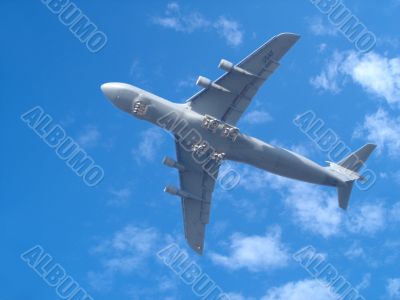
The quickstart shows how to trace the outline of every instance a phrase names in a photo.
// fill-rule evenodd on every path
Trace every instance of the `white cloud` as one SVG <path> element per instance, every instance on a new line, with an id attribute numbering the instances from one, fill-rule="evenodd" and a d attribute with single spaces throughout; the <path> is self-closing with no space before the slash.
<path id="1" fill-rule="evenodd" d="M 132 150 L 133 158 L 139 163 L 146 161 L 153 161 L 156 157 L 158 151 L 162 145 L 165 139 L 164 138 L 162 130 L 158 128 L 150 128 L 141 133 L 142 140 L 139 144 L 138 148 Z"/>
<path id="2" fill-rule="evenodd" d="M 341 76 L 341 71 L 340 67 L 343 60 L 343 54 L 338 52 L 334 52 L 334 53 L 320 74 L 310 79 L 311 85 L 318 89 L 329 91 L 333 93 L 339 93 L 341 90 L 341 82 L 338 82 L 342 79 Z"/>
<path id="3" fill-rule="evenodd" d="M 124 188 L 120 189 L 114 189 L 110 190 L 110 193 L 115 196 L 118 197 L 126 198 L 131 196 L 131 190 L 128 188 Z"/>
<path id="4" fill-rule="evenodd" d="M 176 30 L 182 32 L 191 33 L 196 30 L 201 29 L 207 28 L 211 25 L 209 21 L 204 18 L 203 16 L 198 13 L 192 13 L 186 16 L 182 16 L 178 11 L 175 16 L 171 15 L 163 17 L 157 17 L 153 18 L 153 22 L 163 27 Z"/>
<path id="5" fill-rule="evenodd" d="M 88 280 L 93 289 L 100 291 L 106 291 L 111 288 L 116 274 L 129 274 L 135 271 L 142 270 L 145 264 L 146 260 L 156 252 L 160 235 L 156 229 L 152 228 L 141 228 L 129 225 L 114 233 L 112 237 L 103 240 L 98 245 L 91 249 L 91 254 L 100 258 L 103 268 L 99 271 L 88 271 Z"/>
<path id="6" fill-rule="evenodd" d="M 231 20 L 230 20 L 223 16 L 221 16 L 215 23 L 214 25 L 216 29 L 217 29 L 219 33 L 226 41 L 228 45 L 235 46 L 233 47 L 238 46 L 242 43 L 243 39 L 243 33 L 238 22 Z"/>
<path id="7" fill-rule="evenodd" d="M 315 35 L 320 36 L 335 36 L 337 33 L 337 29 L 331 25 L 327 23 L 324 23 L 324 20 L 320 17 L 315 17 L 309 21 L 309 28 L 311 32 Z"/>
<path id="8" fill-rule="evenodd" d="M 107 204 L 114 206 L 122 206 L 126 204 L 128 202 L 132 195 L 132 191 L 131 188 L 127 187 L 123 187 L 125 188 L 116 189 L 114 188 L 110 189 L 111 198 L 108 200 Z"/>
<path id="9" fill-rule="evenodd" d="M 240 27 L 240 23 L 222 16 L 215 20 L 210 20 L 208 19 L 198 12 L 193 11 L 188 13 L 183 13 L 180 5 L 176 2 L 170 2 L 167 6 L 164 16 L 153 17 L 152 19 L 153 23 L 161 26 L 165 28 L 172 29 L 179 32 L 191 33 L 197 30 L 209 30 L 214 29 L 218 32 L 220 36 L 224 38 L 228 45 L 236 47 L 242 43 L 244 34 Z"/>
<path id="10" fill-rule="evenodd" d="M 323 236 L 324 237 L 328 237 L 339 234 L 343 220 L 343 212 L 338 208 L 337 195 L 331 192 L 327 192 L 320 188 L 306 183 L 293 182 L 289 185 L 288 194 L 285 198 L 285 202 L 292 210 L 296 221 L 305 229 Z"/>
<path id="11" fill-rule="evenodd" d="M 323 53 L 326 49 L 327 48 L 327 44 L 326 43 L 322 43 L 318 45 L 318 51 L 319 53 Z"/>
<path id="12" fill-rule="evenodd" d="M 238 202 L 236 198 L 232 203 L 234 207 L 239 211 L 244 218 L 249 221 L 256 220 L 262 220 L 266 218 L 267 213 L 267 209 L 264 205 L 260 207 L 260 203 L 253 201 L 255 200 L 251 197 L 246 197 L 248 198 L 241 198 Z"/>
<path id="13" fill-rule="evenodd" d="M 159 237 L 159 234 L 155 228 L 141 228 L 129 225 L 121 230 L 114 233 L 113 237 L 103 241 L 92 250 L 92 253 L 103 256 L 103 264 L 106 269 L 114 272 L 129 273 L 138 268 L 143 263 L 144 259 L 153 254 L 155 250 L 155 247 Z"/>
<path id="14" fill-rule="evenodd" d="M 391 299 L 400 299 L 400 278 L 391 278 L 393 279 L 389 279 L 387 283 L 387 291 L 390 298 Z"/>
<path id="15" fill-rule="evenodd" d="M 378 203 L 377 204 L 371 203 L 368 203 L 358 206 L 349 213 L 349 219 L 347 219 L 346 225 L 349 232 L 356 233 L 370 234 L 374 234 L 384 229 L 385 227 L 386 214 L 387 212 L 383 205 Z"/>
<path id="16" fill-rule="evenodd" d="M 264 236 L 253 235 L 255 236 L 246 236 L 237 233 L 232 236 L 229 247 L 231 252 L 227 255 L 223 255 L 211 252 L 210 257 L 215 264 L 224 266 L 230 269 L 234 269 L 246 268 L 253 272 L 269 270 L 275 268 L 283 267 L 288 263 L 289 257 L 287 249 L 281 242 L 280 228 L 277 228 L 266 233 Z"/>
<path id="17" fill-rule="evenodd" d="M 400 38 L 393 36 L 386 36 L 382 37 L 377 38 L 377 42 L 379 46 L 387 48 L 388 47 L 394 48 L 396 49 L 400 47 Z M 397 1 L 400 5 L 400 1 L 397 0 Z"/>
<path id="18" fill-rule="evenodd" d="M 240 171 L 240 180 L 239 185 L 247 190 L 255 192 L 255 191 L 259 191 L 266 188 L 271 188 L 276 190 L 280 190 L 286 188 L 291 184 L 291 180 L 287 178 L 279 176 L 263 170 L 257 169 L 253 167 L 241 166 L 236 170 Z"/>
<path id="19" fill-rule="evenodd" d="M 311 142 L 308 144 L 301 144 L 301 143 L 293 145 L 289 148 L 289 150 L 296 153 L 308 157 L 306 156 L 311 156 L 311 155 L 315 150 L 316 146 L 317 145 Z M 318 151 L 320 150 L 317 147 Z"/>
<path id="20" fill-rule="evenodd" d="M 279 193 L 286 206 L 292 215 L 291 221 L 302 229 L 327 238 L 340 235 L 350 234 L 364 234 L 368 235 L 375 234 L 383 230 L 387 224 L 386 219 L 389 214 L 397 214 L 397 205 L 390 210 L 385 207 L 383 202 L 370 202 L 355 204 L 346 212 L 339 208 L 336 189 L 330 189 L 281 177 L 272 174 L 261 170 L 247 167 L 242 167 L 240 175 L 241 177 L 240 186 L 252 192 L 258 192 L 262 195 L 267 189 L 273 189 Z M 394 222 L 392 217 L 390 222 Z"/>
<path id="21" fill-rule="evenodd" d="M 131 64 L 129 72 L 130 76 L 137 82 L 140 82 L 142 86 L 143 85 L 147 85 L 148 83 L 148 76 L 146 76 L 145 71 L 140 60 L 136 58 L 134 58 Z"/>
<path id="22" fill-rule="evenodd" d="M 389 115 L 388 112 L 380 108 L 376 113 L 366 116 L 363 124 L 357 128 L 354 133 L 354 136 L 359 138 L 364 137 L 365 139 L 378 145 L 378 152 L 380 152 L 386 148 L 390 156 L 395 157 L 400 157 L 400 117 L 396 118 Z"/>
<path id="23" fill-rule="evenodd" d="M 99 140 L 101 136 L 101 134 L 97 128 L 97 127 L 90 125 L 86 126 L 79 136 L 78 135 L 77 141 L 83 148 L 87 148 L 94 147 L 97 145 Z"/>
<path id="24" fill-rule="evenodd" d="M 391 221 L 395 222 L 399 222 L 400 220 L 400 202 L 396 202 L 392 207 L 389 214 Z"/>
<path id="25" fill-rule="evenodd" d="M 347 51 L 341 52 L 335 51 L 320 74 L 311 79 L 311 84 L 316 88 L 333 92 L 340 92 L 341 88 L 347 81 L 347 79 L 351 79 L 354 83 L 358 84 L 368 93 L 379 98 L 386 100 L 386 102 L 392 105 L 400 105 L 400 58 L 389 58 L 383 55 L 373 52 L 365 54 L 360 54 L 353 51 Z"/>
<path id="26" fill-rule="evenodd" d="M 359 84 L 368 92 L 378 97 L 383 98 L 390 104 L 400 104 L 400 58 L 393 58 L 391 59 L 373 52 L 367 54 L 363 56 L 358 55 L 353 51 L 347 58 L 344 64 L 344 72 L 352 77 L 353 81 Z"/>
<path id="27" fill-rule="evenodd" d="M 192 76 L 188 76 L 187 78 L 180 80 L 177 83 L 177 91 L 181 91 L 183 89 L 190 87 L 195 87 L 196 78 Z"/>
<path id="28" fill-rule="evenodd" d="M 89 284 L 92 289 L 96 291 L 107 292 L 111 290 L 112 289 L 113 281 L 113 275 L 109 272 L 99 272 L 89 271 L 87 274 L 87 279 Z"/>
<path id="29" fill-rule="evenodd" d="M 246 189 L 252 191 L 262 191 L 269 188 L 275 190 L 280 193 L 285 204 L 291 211 L 294 217 L 292 220 L 299 225 L 305 230 L 327 237 L 339 234 L 343 224 L 343 219 L 344 213 L 338 207 L 337 196 L 335 192 L 330 191 L 328 192 L 318 186 L 300 182 L 283 177 L 278 176 L 268 172 L 248 167 L 241 168 L 240 179 L 240 185 Z"/>
<path id="30" fill-rule="evenodd" d="M 266 123 L 272 121 L 272 117 L 271 116 L 268 112 L 260 110 L 253 110 L 245 115 L 242 120 L 244 122 L 250 124 L 259 124 Z"/>
<path id="31" fill-rule="evenodd" d="M 362 258 L 366 258 L 366 255 L 364 249 L 356 243 L 353 243 L 344 253 L 345 256 L 350 259 Z"/>
<path id="32" fill-rule="evenodd" d="M 365 273 L 362 278 L 360 283 L 355 287 L 355 290 L 360 291 L 369 287 L 371 283 L 371 274 L 369 273 Z"/>
<path id="33" fill-rule="evenodd" d="M 264 297 L 261 298 L 261 300 L 303 300 L 307 299 L 320 300 L 332 300 L 339 299 L 339 295 L 331 293 L 329 288 L 322 285 L 322 283 L 317 280 L 303 280 L 305 281 L 291 282 L 286 284 L 280 287 L 271 288 Z"/>
<path id="34" fill-rule="evenodd" d="M 229 293 L 228 294 L 227 293 L 228 299 L 233 300 L 249 300 L 249 299 L 244 297 L 243 295 L 236 293 Z"/>

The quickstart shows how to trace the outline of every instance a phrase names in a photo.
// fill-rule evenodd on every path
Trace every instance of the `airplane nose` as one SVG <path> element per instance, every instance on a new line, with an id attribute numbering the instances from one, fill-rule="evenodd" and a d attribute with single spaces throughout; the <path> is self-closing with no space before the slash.
<path id="1" fill-rule="evenodd" d="M 115 83 L 106 83 L 101 85 L 101 89 L 104 94 L 107 98 L 113 102 L 118 98 L 118 94 L 119 88 Z"/>
<path id="2" fill-rule="evenodd" d="M 115 82 L 105 83 L 105 84 L 101 85 L 101 89 L 104 94 L 115 106 L 124 111 L 130 113 L 132 109 L 133 94 L 129 85 Z"/>

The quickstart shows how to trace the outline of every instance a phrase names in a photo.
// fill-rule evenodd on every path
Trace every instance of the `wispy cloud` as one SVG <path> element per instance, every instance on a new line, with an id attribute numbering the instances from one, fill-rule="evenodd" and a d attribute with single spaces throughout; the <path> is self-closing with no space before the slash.
<path id="1" fill-rule="evenodd" d="M 266 189 L 273 189 L 280 193 L 285 204 L 293 214 L 293 221 L 303 229 L 325 237 L 329 237 L 338 234 L 342 225 L 343 215 L 338 206 L 336 193 L 326 191 L 321 188 L 305 183 L 299 182 L 282 177 L 277 176 L 267 172 L 247 167 L 244 167 L 241 172 L 241 186 L 248 190 L 255 191 L 262 191 Z"/>
<path id="2" fill-rule="evenodd" d="M 333 36 L 337 35 L 337 29 L 322 18 L 323 17 L 318 16 L 313 18 L 309 20 L 309 29 L 311 33 L 317 36 Z"/>
<path id="3" fill-rule="evenodd" d="M 244 34 L 240 27 L 240 25 L 237 21 L 230 20 L 223 16 L 221 16 L 214 24 L 214 26 L 222 37 L 226 40 L 227 44 L 231 46 L 238 46 L 242 43 Z"/>
<path id="4" fill-rule="evenodd" d="M 124 205 L 128 202 L 132 195 L 132 189 L 128 187 L 122 187 L 124 188 L 117 189 L 113 188 L 109 190 L 109 192 L 111 195 L 111 196 L 107 203 L 109 205 L 119 207 Z"/>
<path id="5" fill-rule="evenodd" d="M 371 52 L 363 55 L 352 51 L 346 51 L 340 52 L 336 51 L 328 61 L 321 73 L 310 80 L 311 84 L 316 88 L 336 93 L 339 92 L 346 82 L 350 79 L 355 83 L 359 85 L 369 94 L 384 100 L 389 104 L 396 106 L 400 105 L 400 57 L 390 58 L 375 52 Z"/>
<path id="6" fill-rule="evenodd" d="M 184 79 L 182 79 L 177 82 L 177 91 L 182 91 L 184 89 L 188 88 L 192 88 L 196 86 L 195 84 L 196 82 L 196 77 L 194 76 L 189 76 Z"/>
<path id="7" fill-rule="evenodd" d="M 299 182 L 274 175 L 270 173 L 247 167 L 240 169 L 241 175 L 240 186 L 250 191 L 262 193 L 268 189 L 272 189 L 278 192 L 281 196 L 282 200 L 293 216 L 292 221 L 303 230 L 319 235 L 325 238 L 348 234 L 361 234 L 370 235 L 381 231 L 385 229 L 387 224 L 386 219 L 390 211 L 395 211 L 394 209 L 385 207 L 384 203 L 379 201 L 363 203 L 356 205 L 350 210 L 345 212 L 338 207 L 337 194 L 335 190 L 329 190 L 311 184 Z"/>
<path id="8" fill-rule="evenodd" d="M 265 296 L 260 299 L 263 300 L 302 300 L 306 299 L 321 300 L 332 300 L 339 299 L 339 295 L 331 292 L 328 286 L 323 285 L 320 281 L 316 280 L 302 280 L 304 281 L 291 282 L 279 287 L 275 287 L 270 289 Z"/>
<path id="9" fill-rule="evenodd" d="M 244 122 L 252 125 L 257 124 L 261 124 L 269 122 L 273 120 L 273 119 L 269 113 L 265 111 L 259 110 L 253 110 L 245 115 L 242 120 Z"/>
<path id="10" fill-rule="evenodd" d="M 369 273 L 365 273 L 367 274 L 364 274 L 361 280 L 361 282 L 354 288 L 358 291 L 360 291 L 369 287 L 371 283 L 371 274 Z"/>
<path id="11" fill-rule="evenodd" d="M 165 28 L 172 29 L 179 32 L 190 33 L 199 30 L 208 30 L 215 29 L 222 38 L 224 38 L 227 44 L 234 47 L 239 45 L 242 43 L 244 34 L 239 23 L 224 16 L 220 16 L 215 21 L 207 18 L 197 11 L 183 12 L 181 6 L 176 2 L 172 2 L 167 5 L 166 11 L 163 16 L 157 16 L 152 18 L 152 22 Z"/>
<path id="12" fill-rule="evenodd" d="M 390 211 L 389 216 L 390 220 L 395 223 L 400 222 L 400 202 L 396 202 L 392 207 Z"/>
<path id="13" fill-rule="evenodd" d="M 366 259 L 367 257 L 365 253 L 365 251 L 358 243 L 354 242 L 344 253 L 345 256 L 349 259 L 356 259 L 361 258 Z"/>
<path id="14" fill-rule="evenodd" d="M 155 228 L 141 228 L 129 225 L 117 232 L 109 239 L 107 239 L 102 242 L 93 249 L 93 253 L 103 255 L 107 257 L 103 260 L 103 265 L 108 269 L 115 272 L 129 273 L 136 269 L 141 264 L 143 260 L 154 253 L 155 246 L 159 236 L 159 234 Z"/>
<path id="15" fill-rule="evenodd" d="M 288 263 L 289 258 L 288 251 L 281 241 L 281 237 L 280 228 L 274 228 L 262 236 L 255 235 L 251 236 L 247 236 L 237 233 L 232 235 L 229 247 L 230 253 L 226 255 L 215 253 L 211 253 L 210 256 L 213 262 L 218 265 L 221 265 L 227 268 L 237 270 L 235 269 L 245 268 L 253 272 L 269 270 L 269 269 L 283 267 Z"/>
<path id="16" fill-rule="evenodd" d="M 385 222 L 387 211 L 382 203 L 365 203 L 355 206 L 346 213 L 338 207 L 336 192 L 327 191 L 308 184 L 300 183 L 295 182 L 289 186 L 288 193 L 284 201 L 292 211 L 296 220 L 304 229 L 320 235 L 326 238 L 333 236 L 342 235 L 347 233 L 371 235 L 384 230 L 387 222 Z"/>
<path id="17" fill-rule="evenodd" d="M 389 47 L 397 49 L 400 47 L 400 38 L 395 36 L 380 36 L 377 40 L 378 45 L 379 45 L 386 48 Z M 397 2 L 400 4 L 400 1 Z"/>
<path id="18" fill-rule="evenodd" d="M 150 128 L 141 133 L 141 140 L 139 143 L 138 147 L 132 150 L 133 156 L 137 163 L 141 163 L 144 161 L 150 162 L 155 160 L 158 151 L 162 145 L 165 140 L 162 130 L 158 128 Z"/>
<path id="19" fill-rule="evenodd" d="M 387 281 L 387 287 L 386 287 L 388 295 L 389 295 L 390 299 L 400 299 L 400 278 L 392 278 Z"/>
<path id="20" fill-rule="evenodd" d="M 182 13 L 180 5 L 176 2 L 170 2 L 167 6 L 164 16 L 160 17 L 153 17 L 152 20 L 154 23 L 166 28 L 167 28 L 182 32 L 191 33 L 196 30 L 200 29 L 204 29 L 209 27 L 213 24 L 209 21 L 198 12 L 190 12 L 186 14 Z"/>
<path id="21" fill-rule="evenodd" d="M 322 235 L 324 237 L 328 237 L 339 234 L 343 218 L 342 213 L 338 207 L 337 200 L 337 196 L 333 193 L 325 191 L 312 185 L 295 182 L 290 184 L 287 195 L 284 200 L 286 204 L 292 211 L 296 221 L 306 230 Z"/>
<path id="22" fill-rule="evenodd" d="M 328 91 L 334 93 L 339 93 L 341 90 L 342 83 L 344 79 L 342 76 L 341 64 L 343 60 L 343 53 L 335 52 L 329 60 L 320 74 L 310 79 L 311 85 L 318 89 Z"/>
<path id="23" fill-rule="evenodd" d="M 361 233 L 365 234 L 372 235 L 384 229 L 386 224 L 387 211 L 381 203 L 366 203 L 359 206 L 351 212 L 350 217 L 347 221 L 347 228 L 349 232 L 356 233 Z"/>
<path id="24" fill-rule="evenodd" d="M 144 68 L 143 68 L 140 60 L 136 58 L 132 61 L 129 71 L 130 76 L 137 82 L 138 82 L 143 85 L 147 85 L 148 83 Z"/>
<path id="25" fill-rule="evenodd" d="M 93 290 L 100 292 L 108 292 L 122 288 L 125 295 L 132 299 L 176 299 L 180 280 L 180 278 L 159 264 L 157 260 L 157 252 L 164 247 L 166 243 L 177 242 L 173 237 L 164 234 L 154 227 L 137 226 L 129 224 L 109 235 L 102 238 L 96 238 L 97 242 L 90 250 L 90 254 L 98 260 L 98 266 L 87 273 L 88 282 Z M 125 283 L 127 278 L 140 278 L 139 282 L 129 280 L 130 284 L 120 283 L 120 277 L 125 279 L 121 281 Z"/>
<path id="26" fill-rule="evenodd" d="M 152 228 L 141 228 L 129 225 L 114 233 L 112 237 L 103 240 L 95 247 L 91 251 L 92 254 L 100 258 L 102 263 L 102 270 L 98 272 L 90 271 L 88 274 L 89 281 L 93 288 L 97 290 L 106 290 L 111 287 L 115 275 L 120 273 L 124 274 L 128 274 L 138 270 L 144 266 L 146 260 L 156 252 L 157 243 L 159 240 L 160 235 L 156 229 Z"/>
<path id="27" fill-rule="evenodd" d="M 390 104 L 400 104 L 400 58 L 389 58 L 373 52 L 362 56 L 356 54 L 353 51 L 346 59 L 344 67 L 344 72 L 350 75 L 354 82 L 358 83 L 360 85 L 369 93 L 378 97 L 383 98 Z"/>
<path id="28" fill-rule="evenodd" d="M 245 298 L 242 294 L 236 293 L 229 293 L 227 294 L 229 299 L 232 300 L 250 300 L 250 298 Z M 254 300 L 254 298 L 251 298 L 251 300 Z"/>
<path id="29" fill-rule="evenodd" d="M 362 138 L 378 145 L 378 153 L 382 152 L 383 149 L 387 149 L 388 152 L 391 157 L 400 157 L 400 117 L 391 117 L 387 111 L 381 108 L 377 112 L 366 116 L 363 124 L 357 127 L 354 133 L 354 137 Z"/>
<path id="30" fill-rule="evenodd" d="M 98 143 L 101 137 L 101 134 L 97 127 L 92 125 L 89 125 L 84 128 L 80 134 L 77 139 L 77 142 L 84 148 L 91 148 L 97 146 Z"/>

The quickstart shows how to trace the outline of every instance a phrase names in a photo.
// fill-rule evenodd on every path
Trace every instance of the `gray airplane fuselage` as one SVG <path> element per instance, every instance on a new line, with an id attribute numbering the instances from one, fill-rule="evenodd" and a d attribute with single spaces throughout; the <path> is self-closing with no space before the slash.
<path id="1" fill-rule="evenodd" d="M 341 186 L 346 183 L 327 169 L 300 155 L 283 148 L 273 146 L 253 137 L 240 133 L 234 141 L 221 135 L 222 125 L 213 132 L 201 125 L 205 116 L 192 111 L 187 103 L 181 104 L 171 102 L 141 89 L 127 84 L 119 83 L 107 83 L 102 86 L 103 91 L 115 106 L 128 113 L 140 119 L 148 121 L 173 133 L 183 143 L 198 143 L 200 138 L 202 142 L 205 142 L 218 153 L 225 153 L 224 159 L 241 162 L 278 175 L 311 183 L 330 186 Z"/>

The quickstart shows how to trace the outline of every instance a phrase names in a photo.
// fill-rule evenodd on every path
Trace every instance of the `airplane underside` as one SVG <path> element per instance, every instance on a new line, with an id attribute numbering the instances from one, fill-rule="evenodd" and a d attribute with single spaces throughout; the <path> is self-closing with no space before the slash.
<path id="1" fill-rule="evenodd" d="M 106 83 L 100 87 L 109 100 L 121 110 L 139 119 L 144 120 L 172 132 L 175 137 L 176 159 L 166 157 L 163 162 L 167 166 L 175 169 L 179 172 L 180 187 L 166 186 L 164 190 L 169 193 L 180 197 L 182 202 L 185 238 L 192 249 L 198 254 L 202 254 L 204 249 L 205 229 L 210 219 L 212 196 L 221 163 L 225 160 L 241 162 L 278 175 L 315 184 L 337 187 L 339 207 L 347 209 L 353 184 L 357 180 L 364 180 L 358 173 L 376 146 L 372 144 L 368 144 L 336 163 L 330 162 L 328 166 L 324 167 L 300 155 L 288 150 L 270 145 L 240 132 L 236 125 L 260 87 L 276 70 L 280 65 L 280 61 L 287 52 L 299 39 L 298 35 L 290 33 L 282 33 L 271 39 L 236 65 L 224 59 L 218 65 L 226 73 L 214 81 L 200 76 L 196 84 L 204 89 L 193 96 L 184 104 L 174 103 L 131 85 L 122 83 Z"/>

